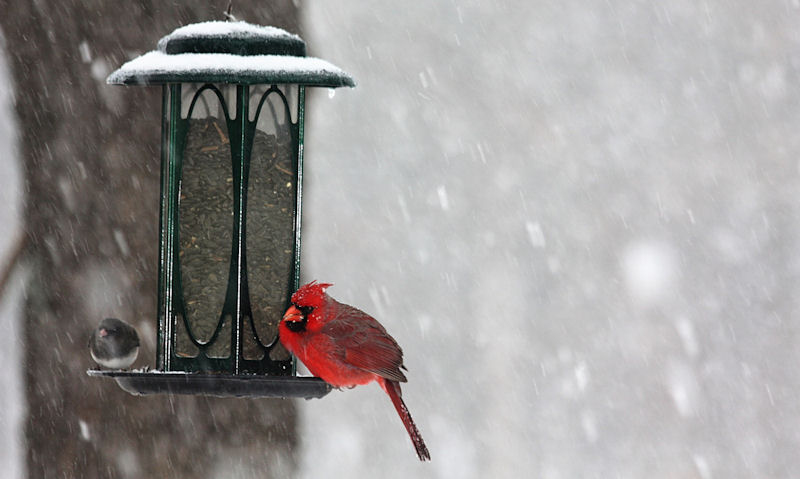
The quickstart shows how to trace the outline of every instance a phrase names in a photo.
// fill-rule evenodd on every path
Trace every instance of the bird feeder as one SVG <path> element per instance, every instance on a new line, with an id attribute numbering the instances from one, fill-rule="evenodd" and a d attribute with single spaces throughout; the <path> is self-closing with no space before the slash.
<path id="1" fill-rule="evenodd" d="M 89 375 L 114 377 L 122 388 L 133 394 L 176 393 L 268 397 L 322 397 L 331 387 L 317 378 L 296 377 L 294 360 L 278 341 L 278 324 L 299 282 L 305 87 L 352 87 L 356 84 L 348 74 L 326 61 L 306 56 L 304 40 L 283 30 L 240 22 L 207 22 L 183 26 L 160 40 L 157 49 L 126 63 L 107 78 L 111 85 L 162 85 L 160 232 L 156 369 L 147 371 L 89 371 Z"/>

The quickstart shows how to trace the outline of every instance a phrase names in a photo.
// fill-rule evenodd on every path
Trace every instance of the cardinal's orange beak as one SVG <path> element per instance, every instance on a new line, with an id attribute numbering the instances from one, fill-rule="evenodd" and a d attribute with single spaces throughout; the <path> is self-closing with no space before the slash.
<path id="1" fill-rule="evenodd" d="M 296 306 L 292 305 L 287 310 L 284 315 L 282 319 L 284 321 L 295 322 L 299 322 L 303 321 L 303 314 Z"/>

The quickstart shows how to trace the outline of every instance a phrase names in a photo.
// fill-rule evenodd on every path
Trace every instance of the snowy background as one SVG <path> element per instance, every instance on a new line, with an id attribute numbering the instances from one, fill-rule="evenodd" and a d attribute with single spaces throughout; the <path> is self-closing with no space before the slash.
<path id="1" fill-rule="evenodd" d="M 800 5 L 796 2 L 697 1 L 657 2 L 629 1 L 501 2 L 444 0 L 435 2 L 381 2 L 366 9 L 361 2 L 311 2 L 304 4 L 310 49 L 356 76 L 358 88 L 315 95 L 308 117 L 304 278 L 334 281 L 330 294 L 374 313 L 404 347 L 410 377 L 403 394 L 430 448 L 434 462 L 420 465 L 388 400 L 376 386 L 331 394 L 326 400 L 303 403 L 304 477 L 322 477 L 334 467 L 344 477 L 415 477 L 670 478 L 797 477 L 800 473 L 800 330 L 796 284 L 800 276 L 800 135 Z"/>
<path id="2" fill-rule="evenodd" d="M 4 405 L 0 411 L 0 437 L 4 438 L 0 452 L 0 476 L 7 478 L 23 477 L 24 464 L 23 433 L 24 395 L 22 383 L 22 335 L 19 323 L 21 313 L 23 277 L 17 273 L 10 281 L 8 289 L 0 296 L 0 364 L 5 366 L 0 374 L 0 404 Z M 6 268 L 16 242 L 21 234 L 22 223 L 20 217 L 22 209 L 21 169 L 17 145 L 17 127 L 14 117 L 14 93 L 11 89 L 12 80 L 5 54 L 5 40 L 0 30 L 0 268 Z"/>
<path id="3" fill-rule="evenodd" d="M 357 89 L 315 92 L 307 111 L 304 278 L 335 282 L 330 294 L 376 315 L 403 346 L 410 375 L 403 395 L 431 450 L 433 462 L 420 464 L 388 399 L 376 385 L 330 394 L 325 400 L 301 402 L 303 455 L 300 477 L 405 477 L 680 478 L 797 477 L 800 473 L 800 328 L 795 284 L 800 276 L 800 136 L 800 2 L 695 1 L 651 2 L 624 0 L 542 2 L 438 0 L 434 2 L 303 2 L 306 39 L 312 52 L 355 75 Z M 0 164 L 4 195 L 15 181 L 13 129 L 6 71 L 0 61 Z M 14 358 L 15 327 L 3 305 L 0 352 Z M 4 438 L 15 434 L 22 408 L 13 405 L 0 418 Z M 19 375 L 4 379 L 3 403 L 19 404 Z M 18 446 L 0 454 L 4 471 L 20 471 Z M 15 236 L 16 223 L 3 220 L 0 247 Z M 14 202 L 2 200 L 3 215 L 14 215 Z"/>

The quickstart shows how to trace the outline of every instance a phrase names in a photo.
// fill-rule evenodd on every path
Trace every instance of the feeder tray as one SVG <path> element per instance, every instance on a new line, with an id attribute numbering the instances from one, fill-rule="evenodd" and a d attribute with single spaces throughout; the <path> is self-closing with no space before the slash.
<path id="1" fill-rule="evenodd" d="M 332 386 L 315 377 L 271 376 L 190 373 L 176 372 L 145 372 L 114 370 L 88 370 L 87 374 L 92 377 L 105 377 L 114 379 L 123 391 L 137 396 L 159 394 L 205 395 L 219 397 L 262 398 L 302 398 L 309 399 L 320 398 L 326 395 L 332 390 Z"/>

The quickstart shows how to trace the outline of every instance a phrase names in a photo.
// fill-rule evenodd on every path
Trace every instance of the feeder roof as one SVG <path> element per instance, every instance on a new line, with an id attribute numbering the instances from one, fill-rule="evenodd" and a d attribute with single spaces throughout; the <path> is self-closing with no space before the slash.
<path id="1" fill-rule="evenodd" d="M 187 25 L 177 29 L 159 41 L 157 50 L 149 52 L 126 63 L 107 78 L 107 83 L 125 85 L 154 85 L 167 83 L 196 82 L 251 84 L 297 84 L 332 88 L 346 86 L 352 87 L 356 84 L 351 76 L 339 68 L 324 60 L 305 56 L 305 43 L 299 36 L 291 34 L 279 28 L 255 25 L 243 22 L 214 21 Z"/>

